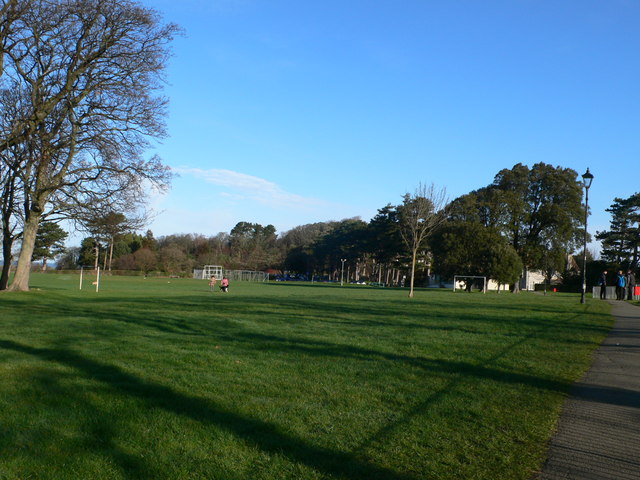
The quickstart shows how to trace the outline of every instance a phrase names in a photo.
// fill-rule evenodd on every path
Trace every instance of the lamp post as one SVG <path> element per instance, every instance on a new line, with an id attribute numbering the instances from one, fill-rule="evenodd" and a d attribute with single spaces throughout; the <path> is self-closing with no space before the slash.
<path id="1" fill-rule="evenodd" d="M 584 232 L 583 258 L 582 273 L 582 280 L 581 303 L 583 304 L 587 301 L 585 300 L 586 288 L 586 264 L 587 242 L 587 231 L 588 209 L 588 192 L 594 177 L 589 171 L 588 167 L 587 170 L 582 176 L 583 180 L 583 186 L 585 189 L 585 209 Z"/>
<path id="2" fill-rule="evenodd" d="M 344 263 L 345 263 L 347 259 L 343 259 L 345 258 L 341 259 L 342 264 L 341 273 L 341 286 L 343 286 L 344 268 Z"/>

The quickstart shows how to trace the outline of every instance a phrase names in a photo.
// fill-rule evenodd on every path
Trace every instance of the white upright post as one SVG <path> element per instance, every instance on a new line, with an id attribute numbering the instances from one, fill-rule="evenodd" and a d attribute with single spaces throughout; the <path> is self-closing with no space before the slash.
<path id="1" fill-rule="evenodd" d="M 99 291 L 100 273 L 100 267 L 98 267 L 97 270 L 96 291 L 97 292 Z"/>
<path id="2" fill-rule="evenodd" d="M 83 267 L 81 267 L 80 276 L 79 285 L 79 289 L 82 290 L 83 276 Z"/>

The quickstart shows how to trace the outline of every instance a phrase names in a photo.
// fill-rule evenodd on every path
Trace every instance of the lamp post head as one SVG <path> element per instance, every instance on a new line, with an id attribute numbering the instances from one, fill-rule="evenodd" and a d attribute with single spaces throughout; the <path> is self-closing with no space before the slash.
<path id="1" fill-rule="evenodd" d="M 584 187 L 588 190 L 590 187 L 594 177 L 590 172 L 588 167 L 587 171 L 582 175 Z"/>

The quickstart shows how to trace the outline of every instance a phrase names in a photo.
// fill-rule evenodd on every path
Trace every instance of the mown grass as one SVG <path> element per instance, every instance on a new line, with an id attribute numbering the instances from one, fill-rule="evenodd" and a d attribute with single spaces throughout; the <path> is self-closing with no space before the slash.
<path id="1" fill-rule="evenodd" d="M 528 479 L 539 466 L 568 388 L 588 366 L 591 354 L 613 323 L 606 304 L 593 299 L 581 306 L 576 295 L 454 294 L 448 291 L 419 291 L 411 301 L 402 290 L 325 285 L 233 283 L 230 294 L 208 292 L 207 281 L 103 277 L 100 292 L 77 289 L 78 277 L 66 275 L 35 275 L 32 292 L 0 294 L 0 479 L 385 479 Z"/>

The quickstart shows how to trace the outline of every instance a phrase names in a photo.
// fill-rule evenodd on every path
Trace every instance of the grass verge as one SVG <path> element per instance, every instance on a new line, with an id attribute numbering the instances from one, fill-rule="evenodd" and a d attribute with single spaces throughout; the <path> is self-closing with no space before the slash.
<path id="1" fill-rule="evenodd" d="M 103 277 L 100 292 L 77 289 L 78 277 L 67 275 L 34 275 L 32 292 L 0 294 L 0 479 L 336 479 L 528 479 L 539 466 L 568 388 L 589 366 L 591 353 L 608 332 L 612 323 L 608 304 L 591 299 L 581 306 L 576 295 L 472 294 L 420 290 L 410 301 L 403 290 L 328 285 L 235 283 L 228 294 L 208 292 L 207 281 Z"/>

